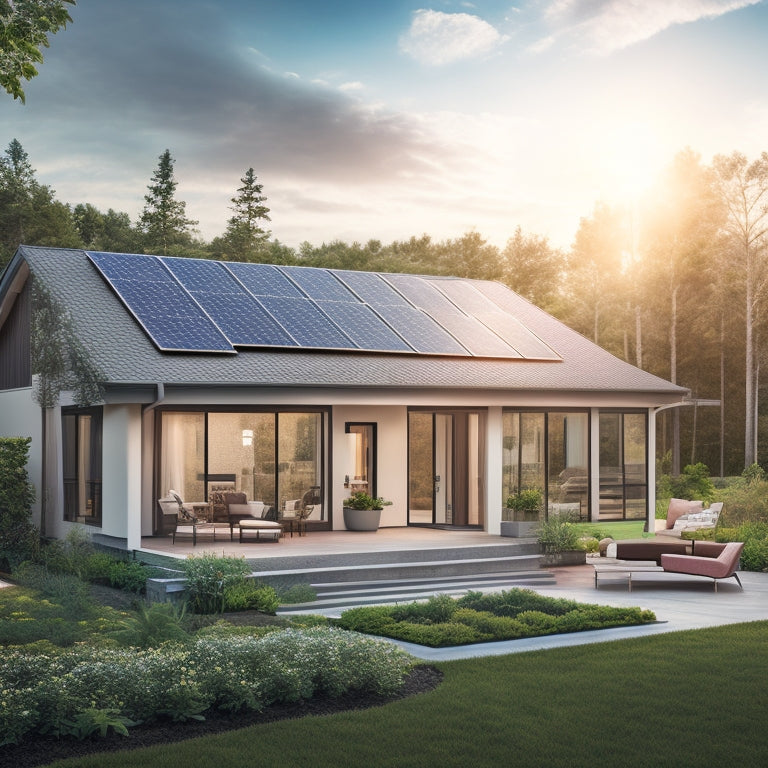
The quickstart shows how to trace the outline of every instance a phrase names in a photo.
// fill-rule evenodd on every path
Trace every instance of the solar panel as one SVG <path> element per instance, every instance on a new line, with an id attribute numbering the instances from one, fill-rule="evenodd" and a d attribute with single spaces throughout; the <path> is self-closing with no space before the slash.
<path id="1" fill-rule="evenodd" d="M 233 348 L 229 341 L 215 324 L 166 269 L 157 257 L 149 256 L 87 252 L 88 256 L 127 308 L 145 330 L 155 345 L 162 351 L 234 352 Z"/>
<path id="2" fill-rule="evenodd" d="M 161 351 L 234 352 L 234 346 L 342 350 L 517 359 L 560 360 L 559 356 L 516 317 L 521 300 L 501 284 L 472 280 L 286 266 L 96 252 L 87 252 L 87 256 Z"/>
<path id="3" fill-rule="evenodd" d="M 342 282 L 336 279 L 331 270 L 317 268 L 284 266 L 279 268 L 281 272 L 297 283 L 308 297 L 318 301 L 337 301 L 344 302 L 359 301 Z"/>
<path id="4" fill-rule="evenodd" d="M 446 311 L 455 311 L 456 307 L 449 299 L 426 280 L 418 276 L 406 275 L 387 275 L 386 279 L 393 284 L 406 299 L 415 306 L 428 311 L 434 309 Z"/>
<path id="5" fill-rule="evenodd" d="M 360 349 L 372 351 L 389 351 L 412 352 L 415 351 L 394 331 L 367 305 L 361 303 L 324 301 L 318 301 L 318 306 L 338 325 L 343 328 L 345 332 Z"/>
<path id="6" fill-rule="evenodd" d="M 520 358 L 521 354 L 507 343 L 498 335 L 477 319 L 458 311 L 442 310 L 433 310 L 429 312 L 431 317 L 444 328 L 466 348 L 472 356 L 485 357 L 497 357 Z"/>
<path id="7" fill-rule="evenodd" d="M 288 332 L 275 321 L 255 298 L 239 283 L 231 272 L 220 262 L 205 260 L 177 258 L 163 258 L 163 262 L 187 289 L 202 308 L 214 321 L 234 346 L 260 346 L 293 347 L 298 346 Z"/>
<path id="8" fill-rule="evenodd" d="M 275 266 L 263 264 L 228 262 L 224 266 L 255 296 L 276 296 L 305 298 L 305 294 Z"/>
<path id="9" fill-rule="evenodd" d="M 356 345 L 324 314 L 314 302 L 305 298 L 265 297 L 261 300 L 265 308 L 283 327 L 291 329 L 291 335 L 301 347 L 321 349 L 355 349 Z"/>
<path id="10" fill-rule="evenodd" d="M 444 330 L 431 318 L 420 310 L 409 305 L 382 305 L 376 307 L 377 313 L 406 340 L 415 351 L 424 354 L 451 355 L 465 356 L 469 354 L 449 333 Z"/>
<path id="11" fill-rule="evenodd" d="M 362 301 L 372 306 L 376 306 L 380 304 L 395 305 L 405 305 L 409 303 L 380 275 L 375 273 L 359 272 L 344 270 L 334 270 L 334 274 L 359 296 Z"/>

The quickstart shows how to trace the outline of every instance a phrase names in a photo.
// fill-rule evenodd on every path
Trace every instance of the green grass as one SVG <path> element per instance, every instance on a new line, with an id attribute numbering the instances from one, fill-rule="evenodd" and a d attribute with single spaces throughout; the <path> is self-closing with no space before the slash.
<path id="1" fill-rule="evenodd" d="M 768 698 L 764 684 L 768 675 L 767 621 L 599 644 L 443 663 L 444 683 L 433 692 L 368 710 L 264 724 L 238 731 L 150 749 L 74 759 L 53 765 L 83 768 L 128 768 L 139 764 L 160 768 L 209 768 L 249 768 L 254 765 L 283 766 L 397 768 L 452 767 L 495 768 L 597 768 L 601 766 L 652 768 L 675 766 L 762 768 L 768 764 Z"/>
<path id="2" fill-rule="evenodd" d="M 594 536 L 597 538 L 602 538 L 609 537 L 617 540 L 641 538 L 649 535 L 643 531 L 645 521 L 639 520 L 637 521 L 622 521 L 603 523 L 579 523 L 575 524 L 579 536 Z"/>

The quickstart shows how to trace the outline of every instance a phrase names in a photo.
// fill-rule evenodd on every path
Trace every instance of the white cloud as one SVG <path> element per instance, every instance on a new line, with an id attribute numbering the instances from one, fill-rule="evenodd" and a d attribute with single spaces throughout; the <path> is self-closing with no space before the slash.
<path id="1" fill-rule="evenodd" d="M 342 84 L 338 87 L 340 91 L 345 92 L 351 92 L 360 91 L 364 89 L 364 84 L 358 81 L 354 81 L 352 82 L 346 82 Z"/>
<path id="2" fill-rule="evenodd" d="M 758 4 L 762 0 L 553 0 L 545 11 L 545 18 L 559 37 L 576 37 L 578 47 L 589 53 L 605 55 L 650 38 L 673 25 L 689 23 L 704 19 L 715 18 L 730 12 Z"/>
<path id="3" fill-rule="evenodd" d="M 464 59 L 477 57 L 489 53 L 508 39 L 497 31 L 493 26 L 476 16 L 463 13 L 448 14 L 431 10 L 421 9 L 416 11 L 411 25 L 408 31 L 402 35 L 399 42 L 400 50 L 424 64 L 438 66 Z"/>

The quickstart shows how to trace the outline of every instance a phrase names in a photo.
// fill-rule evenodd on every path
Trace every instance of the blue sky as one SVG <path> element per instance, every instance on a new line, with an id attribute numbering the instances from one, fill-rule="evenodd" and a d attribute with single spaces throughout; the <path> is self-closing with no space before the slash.
<path id="1" fill-rule="evenodd" d="M 52 186 L 61 200 L 127 211 L 135 221 L 160 154 L 168 147 L 176 161 L 177 192 L 206 240 L 223 232 L 240 176 L 252 165 L 268 199 L 273 236 L 290 245 L 333 240 L 401 239 L 426 233 L 439 240 L 474 229 L 501 247 L 517 226 L 567 248 L 582 216 L 589 216 L 596 202 L 632 202 L 683 147 L 690 146 L 706 161 L 738 149 L 751 158 L 768 148 L 768 5 L 765 0 L 533 0 L 529 2 L 425 0 L 223 0 L 78 0 L 71 25 L 53 37 L 38 76 L 26 86 L 27 104 L 0 97 L 0 146 L 19 138 L 43 182 Z"/>

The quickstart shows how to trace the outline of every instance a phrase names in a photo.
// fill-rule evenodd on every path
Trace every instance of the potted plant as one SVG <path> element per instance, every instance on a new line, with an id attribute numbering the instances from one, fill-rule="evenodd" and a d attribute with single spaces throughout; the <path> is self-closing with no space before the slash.
<path id="1" fill-rule="evenodd" d="M 553 516 L 540 524 L 538 532 L 538 541 L 542 555 L 541 566 L 575 565 L 586 563 L 586 549 L 579 546 L 579 536 L 573 523 L 564 516 Z"/>
<path id="2" fill-rule="evenodd" d="M 543 495 L 541 490 L 529 487 L 509 496 L 506 503 L 504 519 L 501 524 L 501 536 L 528 537 L 533 536 L 538 525 L 543 507 Z"/>
<path id="3" fill-rule="evenodd" d="M 346 530 L 363 531 L 375 531 L 379 528 L 381 512 L 384 506 L 392 504 L 380 497 L 373 497 L 363 491 L 359 491 L 343 501 L 343 514 Z"/>

